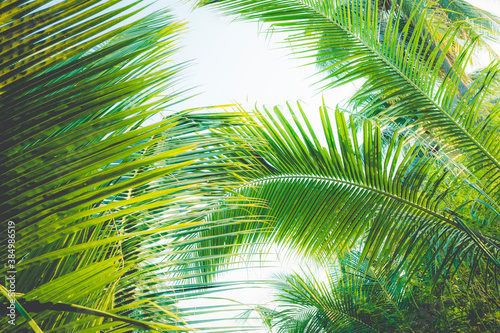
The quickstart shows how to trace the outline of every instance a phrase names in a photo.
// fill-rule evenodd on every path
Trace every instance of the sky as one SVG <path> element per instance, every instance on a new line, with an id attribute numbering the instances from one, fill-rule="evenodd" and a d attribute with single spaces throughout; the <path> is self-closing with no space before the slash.
<path id="1" fill-rule="evenodd" d="M 303 101 L 313 124 L 318 122 L 317 111 L 324 97 L 326 104 L 332 108 L 337 104 L 342 104 L 354 91 L 353 85 L 348 85 L 321 93 L 314 84 L 319 77 L 315 75 L 315 65 L 308 65 L 307 60 L 295 58 L 285 43 L 283 35 L 268 35 L 265 31 L 266 26 L 253 22 L 234 21 L 234 18 L 222 16 L 212 9 L 204 7 L 192 10 L 193 1 L 166 0 L 153 2 L 147 11 L 155 11 L 169 6 L 178 20 L 186 22 L 186 32 L 181 35 L 180 43 L 181 49 L 173 58 L 180 62 L 192 59 L 192 63 L 184 73 L 186 87 L 198 86 L 194 91 L 199 94 L 185 102 L 175 105 L 175 111 L 195 107 L 218 105 L 238 102 L 247 108 L 265 106 L 283 105 L 288 101 L 294 103 L 298 100 Z M 277 260 L 282 257 L 274 255 L 269 258 L 280 268 L 254 269 L 230 273 L 222 278 L 228 280 L 243 280 L 270 279 L 275 272 L 289 273 L 304 265 L 295 259 L 287 260 Z M 228 292 L 218 296 L 232 298 L 246 304 L 265 304 L 273 298 L 269 289 L 250 290 L 241 289 L 236 292 Z M 474 1 L 480 7 L 500 14 L 500 6 L 492 0 Z M 184 303 L 183 305 L 207 306 L 216 301 L 208 301 L 200 303 Z M 254 319 L 247 324 L 259 324 Z M 262 329 L 253 332 L 266 332 Z M 318 275 L 321 270 L 317 268 Z M 208 315 L 204 318 L 214 317 Z"/>
<path id="2" fill-rule="evenodd" d="M 181 49 L 172 57 L 180 62 L 192 59 L 191 65 L 183 73 L 187 86 L 197 86 L 195 91 L 198 95 L 179 105 L 175 108 L 185 108 L 226 104 L 236 102 L 248 107 L 284 105 L 287 101 L 294 103 L 299 100 L 311 109 L 318 110 L 322 103 L 322 96 L 331 107 L 344 100 L 353 88 L 348 86 L 320 94 L 317 88 L 311 86 L 320 78 L 315 75 L 315 65 L 308 65 L 308 60 L 298 58 L 292 55 L 284 40 L 285 36 L 276 34 L 270 35 L 265 32 L 265 27 L 256 22 L 248 22 L 234 21 L 234 18 L 223 16 L 210 8 L 205 7 L 192 10 L 193 2 L 170 0 L 154 2 L 149 9 L 151 12 L 168 6 L 179 20 L 186 22 L 187 31 L 181 35 L 180 45 Z"/>

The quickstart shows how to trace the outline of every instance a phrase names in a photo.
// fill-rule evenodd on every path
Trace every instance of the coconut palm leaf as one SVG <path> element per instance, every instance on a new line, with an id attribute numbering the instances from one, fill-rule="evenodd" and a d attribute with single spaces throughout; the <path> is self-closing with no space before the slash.
<path id="1" fill-rule="evenodd" d="M 396 134 L 384 146 L 380 127 L 367 120 L 359 133 L 355 126 L 348 126 L 342 114 L 337 111 L 333 122 L 324 106 L 321 110 L 322 125 L 319 130 L 311 126 L 299 104 L 301 118 L 289 107 L 292 118 L 290 122 L 278 108 L 260 118 L 261 127 L 243 127 L 233 130 L 253 143 L 259 137 L 266 143 L 245 154 L 254 158 L 235 156 L 261 168 L 247 174 L 254 180 L 235 190 L 238 195 L 267 201 L 267 207 L 229 210 L 212 215 L 213 220 L 239 216 L 267 217 L 267 220 L 258 219 L 245 225 L 253 229 L 272 226 L 272 232 L 266 231 L 217 239 L 221 242 L 241 244 L 247 242 L 262 243 L 268 241 L 284 244 L 304 254 L 328 260 L 330 253 L 342 253 L 360 242 L 364 244 L 362 260 L 366 258 L 378 268 L 404 265 L 410 276 L 423 265 L 429 266 L 436 276 L 453 273 L 455 265 L 462 263 L 468 266 L 490 262 L 490 268 L 499 266 L 497 240 L 468 227 L 461 217 L 447 208 L 447 196 L 454 188 L 455 178 L 446 171 L 446 167 L 437 165 L 432 157 L 418 151 L 419 144 L 411 145 Z M 225 231 L 235 232 L 243 226 L 236 225 Z"/>
<path id="2" fill-rule="evenodd" d="M 500 18 L 489 12 L 481 9 L 465 1 L 456 1 L 442 0 L 439 2 L 441 7 L 445 9 L 451 21 L 462 21 L 469 28 L 464 31 L 472 36 L 476 36 L 481 40 L 480 45 L 493 57 L 498 57 L 497 53 L 491 46 L 492 42 L 496 42 L 500 33 Z"/>
<path id="3" fill-rule="evenodd" d="M 474 295 L 475 291 L 465 298 L 466 302 L 458 301 L 460 294 L 456 285 L 449 289 L 429 291 L 426 286 L 427 280 L 425 269 L 420 272 L 423 274 L 409 284 L 405 282 L 407 276 L 404 269 L 391 272 L 374 269 L 368 266 L 366 261 L 361 261 L 359 251 L 352 250 L 328 266 L 326 278 L 318 278 L 316 273 L 305 270 L 290 275 L 282 276 L 273 285 L 277 293 L 274 309 L 260 306 L 254 309 L 271 332 L 416 332 L 431 331 L 435 332 L 468 331 L 484 331 L 493 332 L 498 330 L 498 322 L 494 320 L 470 320 L 483 310 L 480 305 L 486 295 Z M 452 280 L 460 285 L 460 276 Z M 483 284 L 474 284 L 474 289 Z"/>
<path id="4" fill-rule="evenodd" d="M 460 0 L 456 1 L 441 0 L 431 4 L 425 2 L 405 1 L 401 2 L 400 7 L 406 18 L 411 17 L 413 13 L 416 9 L 419 14 L 413 17 L 413 21 L 416 22 L 420 14 L 427 14 L 428 16 L 426 26 L 431 31 L 437 31 L 436 35 L 432 33 L 435 43 L 439 43 L 439 39 L 446 30 L 453 24 L 459 23 L 461 25 L 460 34 L 456 36 L 450 51 L 446 56 L 451 60 L 455 59 L 464 45 L 464 39 L 471 37 L 477 39 L 478 47 L 482 50 L 487 51 L 492 58 L 499 57 L 492 46 L 499 36 L 500 30 L 500 19 L 496 16 L 473 5 L 465 1 Z"/>
<path id="5" fill-rule="evenodd" d="M 353 251 L 346 254 L 337 265 L 333 265 L 326 281 L 320 281 L 310 272 L 304 271 L 287 276 L 280 276 L 279 281 L 274 284 L 277 293 L 276 310 L 261 308 L 256 309 L 268 323 L 270 328 L 275 328 L 277 332 L 412 332 L 406 311 L 410 304 L 411 291 L 395 279 L 385 280 L 385 275 L 367 267 L 366 262 L 359 261 L 359 252 Z"/>

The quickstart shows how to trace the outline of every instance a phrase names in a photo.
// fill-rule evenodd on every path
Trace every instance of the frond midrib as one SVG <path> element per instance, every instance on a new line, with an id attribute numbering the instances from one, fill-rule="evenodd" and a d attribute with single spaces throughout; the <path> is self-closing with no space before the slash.
<path id="1" fill-rule="evenodd" d="M 281 175 L 263 177 L 250 181 L 241 187 L 246 187 L 269 181 L 274 181 L 294 179 L 316 180 L 321 181 L 328 181 L 332 183 L 339 183 L 355 187 L 395 200 L 412 207 L 444 222 L 456 228 L 461 228 L 458 224 L 452 220 L 424 206 L 420 205 L 396 195 L 370 186 L 351 181 L 333 177 L 314 175 L 309 175 L 279 174 Z"/>

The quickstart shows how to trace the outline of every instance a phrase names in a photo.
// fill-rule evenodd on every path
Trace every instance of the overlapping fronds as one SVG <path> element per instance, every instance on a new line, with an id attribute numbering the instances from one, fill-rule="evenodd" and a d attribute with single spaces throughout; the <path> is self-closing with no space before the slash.
<path id="1" fill-rule="evenodd" d="M 453 61 L 463 48 L 465 44 L 466 39 L 472 37 L 476 39 L 479 47 L 482 51 L 486 51 L 493 58 L 498 56 L 494 47 L 500 34 L 500 19 L 496 16 L 489 12 L 479 8 L 466 1 L 459 0 L 455 1 L 441 0 L 433 2 L 405 0 L 396 2 L 385 2 L 381 11 L 390 11 L 391 5 L 397 5 L 403 14 L 400 18 L 404 21 L 409 18 L 412 18 L 413 23 L 417 24 L 418 20 L 421 15 L 426 15 L 425 29 L 429 31 L 433 42 L 439 44 L 441 39 L 446 33 L 450 26 L 456 23 L 460 23 L 460 28 L 459 33 L 455 36 L 451 42 L 451 46 L 447 50 L 447 56 L 450 61 Z M 472 57 L 470 62 L 481 61 L 477 57 Z"/>
<path id="2" fill-rule="evenodd" d="M 458 286 L 432 291 L 428 289 L 428 278 L 423 275 L 408 284 L 405 269 L 392 272 L 375 269 L 360 259 L 360 253 L 354 249 L 328 267 L 329 271 L 325 278 L 318 277 L 316 272 L 304 270 L 290 275 L 280 276 L 278 281 L 273 284 L 277 295 L 276 299 L 272 304 L 274 308 L 259 306 L 252 310 L 258 313 L 270 332 L 402 332 L 483 331 L 494 332 L 498 330 L 498 322 L 487 319 L 485 315 L 478 321 L 476 316 L 487 313 L 481 305 L 485 297 L 492 303 L 496 302 L 495 297 L 484 293 L 480 296 L 476 294 L 464 300 L 459 300 Z M 457 276 L 452 282 L 458 284 L 467 283 Z M 488 303 L 487 307 L 494 309 L 497 305 Z M 482 284 L 475 284 L 473 289 L 481 288 Z"/>
<path id="3" fill-rule="evenodd" d="M 301 118 L 290 109 L 293 123 L 277 108 L 255 120 L 245 114 L 195 111 L 172 114 L 149 126 L 146 120 L 179 100 L 173 86 L 183 65 L 174 65 L 168 60 L 181 26 L 163 11 L 127 24 L 138 3 L 121 6 L 121 0 L 49 1 L 12 0 L 0 4 L 0 102 L 4 116 L 0 141 L 0 175 L 2 235 L 0 258 L 8 264 L 0 270 L 1 276 L 15 274 L 15 282 L 1 288 L 4 306 L 15 298 L 20 315 L 14 328 L 3 315 L 0 331 L 75 332 L 153 330 L 176 331 L 188 330 L 183 317 L 197 311 L 177 309 L 176 301 L 234 287 L 237 283 L 209 284 L 211 274 L 226 269 L 227 259 L 270 242 L 284 243 L 301 252 L 324 259 L 363 244 L 360 260 L 367 273 L 369 269 L 391 271 L 403 267 L 410 278 L 420 267 L 430 268 L 431 275 L 448 277 L 461 268 L 493 279 L 500 265 L 496 239 L 476 229 L 446 203 L 455 179 L 449 176 L 446 164 L 436 164 L 434 157 L 394 132 L 385 144 L 380 125 L 367 120 L 359 128 L 337 111 L 333 121 L 325 107 L 321 109 L 321 137 L 300 108 Z M 382 122 L 405 118 L 436 141 L 449 158 L 465 165 L 477 191 L 491 202 L 500 197 L 500 144 L 497 139 L 500 105 L 495 95 L 500 63 L 496 62 L 471 77 L 465 70 L 480 36 L 463 34 L 471 8 L 456 9 L 457 20 L 432 7 L 415 6 L 408 12 L 400 10 L 404 4 L 394 2 L 382 12 L 378 1 L 279 0 L 227 1 L 212 2 L 226 11 L 269 22 L 287 32 L 298 51 L 313 57 L 326 52 L 317 62 L 324 64 L 329 87 L 360 79 L 366 80 L 351 100 L 367 115 L 379 109 Z M 498 19 L 485 15 L 493 23 L 480 27 L 494 29 Z M 329 330 L 320 323 L 302 329 Z M 322 286 L 307 294 L 328 294 Z M 458 54 L 452 44 L 463 39 Z M 312 281 L 297 280 L 301 287 Z"/>
<path id="4" fill-rule="evenodd" d="M 425 28 L 429 18 L 426 12 L 413 11 L 404 23 L 399 19 L 403 14 L 394 3 L 384 20 L 386 27 L 381 39 L 378 12 L 378 2 L 314 0 L 250 1 L 217 1 L 212 4 L 228 13 L 240 15 L 244 18 L 269 22 L 279 31 L 288 32 L 298 54 L 315 56 L 323 51 L 330 52 L 330 56 L 317 61 L 333 61 L 325 70 L 330 72 L 328 76 L 338 78 L 325 86 L 329 87 L 364 78 L 364 84 L 351 99 L 365 102 L 363 111 L 370 112 L 376 107 L 385 105 L 381 115 L 385 118 L 413 117 L 448 153 L 474 171 L 481 169 L 484 189 L 495 191 L 500 170 L 500 153 L 496 138 L 498 120 L 497 107 L 486 114 L 481 106 L 491 82 L 498 74 L 498 61 L 493 63 L 474 81 L 468 84 L 468 90 L 458 89 L 466 76 L 465 67 L 476 44 L 474 37 L 466 41 L 462 51 L 452 63 L 446 58 L 452 42 L 460 32 L 461 21 L 453 22 L 436 44 L 432 41 L 435 33 Z M 446 63 L 446 78 L 440 74 Z"/>
<path id="5" fill-rule="evenodd" d="M 470 36 L 477 37 L 479 40 L 480 47 L 488 52 L 491 57 L 498 57 L 498 54 L 492 46 L 493 43 L 497 43 L 500 36 L 500 18 L 493 14 L 485 10 L 479 8 L 466 1 L 460 0 L 457 1 L 441 0 L 439 2 L 440 7 L 444 9 L 450 21 L 459 21 L 464 22 L 464 33 Z"/>
<path id="6" fill-rule="evenodd" d="M 359 253 L 352 251 L 343 258 L 338 265 L 333 265 L 327 281 L 320 281 L 310 272 L 304 271 L 287 276 L 281 276 L 279 282 L 275 283 L 277 295 L 276 303 L 278 306 L 276 310 L 260 307 L 256 309 L 270 328 L 274 328 L 276 332 L 401 332 L 410 332 L 411 328 L 404 310 L 409 307 L 411 294 L 405 287 L 394 279 L 388 280 L 359 260 Z"/>

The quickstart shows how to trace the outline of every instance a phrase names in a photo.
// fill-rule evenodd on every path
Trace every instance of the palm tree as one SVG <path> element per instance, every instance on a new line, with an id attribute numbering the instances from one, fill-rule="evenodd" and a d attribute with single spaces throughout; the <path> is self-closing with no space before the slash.
<path id="1" fill-rule="evenodd" d="M 182 27 L 166 10 L 138 19 L 134 16 L 143 9 L 134 4 L 124 5 L 120 1 L 80 0 L 58 2 L 14 0 L 0 4 L 2 38 L 0 58 L 1 104 L 4 117 L 1 134 L 1 187 L 4 198 L 1 205 L 2 234 L 1 247 L 2 269 L 2 308 L 8 312 L 0 318 L 2 332 L 23 332 L 27 330 L 57 332 L 133 331 L 138 329 L 172 331 L 187 330 L 181 311 L 176 306 L 176 300 L 206 292 L 206 285 L 197 281 L 204 274 L 195 263 L 201 259 L 191 250 L 183 250 L 178 246 L 200 242 L 192 236 L 207 228 L 236 222 L 230 220 L 211 222 L 206 219 L 226 187 L 240 182 L 239 167 L 224 157 L 226 149 L 236 149 L 244 144 L 235 139 L 219 135 L 213 129 L 246 122 L 236 114 L 192 110 L 188 112 L 171 112 L 160 121 L 149 121 L 151 117 L 169 109 L 186 94 L 178 88 L 179 74 L 186 64 L 173 64 L 170 58 Z M 25 318 L 15 318 L 16 310 Z"/>

